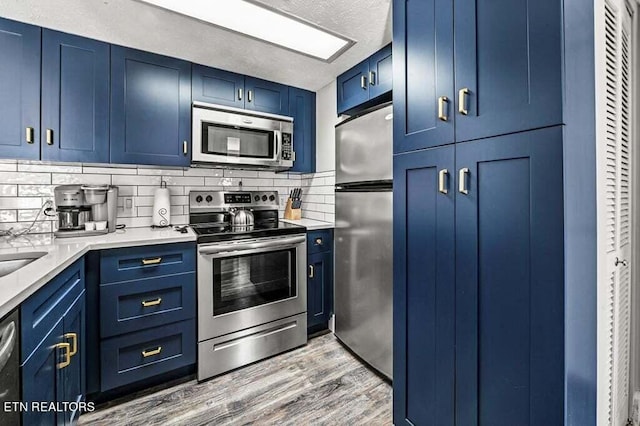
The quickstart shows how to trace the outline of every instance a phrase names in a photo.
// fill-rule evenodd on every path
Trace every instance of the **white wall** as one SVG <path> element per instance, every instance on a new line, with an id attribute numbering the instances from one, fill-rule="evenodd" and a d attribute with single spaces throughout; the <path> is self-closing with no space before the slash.
<path id="1" fill-rule="evenodd" d="M 337 101 L 336 82 L 334 78 L 332 82 L 316 92 L 316 172 L 335 171 L 335 125 L 341 121 L 336 115 L 337 107 Z"/>

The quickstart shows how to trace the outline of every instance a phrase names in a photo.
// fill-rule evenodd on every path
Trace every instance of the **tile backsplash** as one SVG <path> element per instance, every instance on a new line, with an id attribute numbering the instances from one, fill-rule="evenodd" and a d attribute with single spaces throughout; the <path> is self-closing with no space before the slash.
<path id="1" fill-rule="evenodd" d="M 335 176 L 333 171 L 302 175 L 290 173 L 277 173 L 265 171 L 255 171 L 197 168 L 151 168 L 146 166 L 124 165 L 102 165 L 71 163 L 55 163 L 13 160 L 0 160 L 0 230 L 12 229 L 16 231 L 28 227 L 45 201 L 53 199 L 54 186 L 65 184 L 110 184 L 119 186 L 119 200 L 118 223 L 131 227 L 145 227 L 151 224 L 154 191 L 162 181 L 166 181 L 171 193 L 171 221 L 175 225 L 188 223 L 188 195 L 190 190 L 277 190 L 280 195 L 280 206 L 282 215 L 287 195 L 293 187 L 303 187 L 303 217 L 334 222 L 335 208 L 334 184 Z M 42 215 L 39 222 L 33 228 L 32 233 L 45 233 L 55 231 L 55 218 Z M 126 196 L 134 198 L 134 208 L 125 211 L 123 207 Z"/>

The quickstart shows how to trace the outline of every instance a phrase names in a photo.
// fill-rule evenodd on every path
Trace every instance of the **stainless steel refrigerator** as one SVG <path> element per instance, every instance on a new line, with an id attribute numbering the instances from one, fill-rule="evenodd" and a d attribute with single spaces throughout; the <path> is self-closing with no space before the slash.
<path id="1" fill-rule="evenodd" d="M 386 104 L 361 115 L 350 118 L 336 126 L 336 216 L 335 239 L 335 333 L 341 342 L 385 376 L 392 378 L 392 288 L 393 284 L 392 201 L 392 104 Z"/>

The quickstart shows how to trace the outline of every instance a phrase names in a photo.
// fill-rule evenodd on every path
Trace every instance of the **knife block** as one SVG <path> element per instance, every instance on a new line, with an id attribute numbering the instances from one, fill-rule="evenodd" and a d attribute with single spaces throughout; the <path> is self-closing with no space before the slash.
<path id="1" fill-rule="evenodd" d="M 284 214 L 284 218 L 290 220 L 300 220 L 301 218 L 301 208 L 296 209 L 292 208 L 292 199 L 288 198 Z"/>

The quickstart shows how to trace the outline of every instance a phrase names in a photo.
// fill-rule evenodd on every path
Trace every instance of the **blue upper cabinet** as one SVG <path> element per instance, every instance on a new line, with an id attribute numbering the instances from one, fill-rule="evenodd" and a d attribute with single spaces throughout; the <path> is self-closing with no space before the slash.
<path id="1" fill-rule="evenodd" d="M 113 45 L 112 49 L 111 62 L 111 78 L 110 159 L 112 163 L 152 164 L 170 166 L 188 166 L 190 162 L 191 106 L 191 64 L 185 61 Z"/>
<path id="2" fill-rule="evenodd" d="M 245 109 L 281 115 L 287 115 L 289 110 L 289 87 L 281 84 L 247 76 L 245 79 L 245 88 L 246 94 Z"/>
<path id="3" fill-rule="evenodd" d="M 525 0 L 456 0 L 455 10 L 455 75 L 459 114 L 456 123 L 456 141 L 462 141 L 481 138 L 544 127 L 562 123 L 562 27 L 562 2 L 555 0 L 541 0 L 532 2 Z"/>
<path id="4" fill-rule="evenodd" d="M 389 94 L 392 89 L 393 72 L 392 61 L 392 45 L 387 45 L 367 59 L 337 77 L 337 111 L 338 115 L 345 113 L 350 114 L 356 112 L 360 109 L 371 106 L 388 99 L 382 99 L 381 95 Z"/>
<path id="5" fill-rule="evenodd" d="M 72 35 L 44 29 L 42 40 L 42 133 L 42 160 L 107 163 L 109 159 L 109 78 L 110 46 L 105 43 Z"/>
<path id="6" fill-rule="evenodd" d="M 5 158 L 32 159 L 40 159 L 40 73 L 41 49 L 41 28 L 4 19 L 0 19 L 0 55 L 2 59 L 0 63 L 0 157 Z"/>
<path id="7" fill-rule="evenodd" d="M 311 173 L 315 172 L 316 168 L 316 105 L 315 94 L 316 93 L 292 87 L 289 90 L 289 115 L 294 118 L 294 129 L 293 142 L 295 154 L 294 166 L 289 170 L 290 172 Z"/>
<path id="8" fill-rule="evenodd" d="M 240 108 L 245 108 L 245 95 L 244 91 L 245 77 L 239 74 L 195 64 L 192 65 L 192 97 L 193 101 L 197 101 Z"/>
<path id="9" fill-rule="evenodd" d="M 453 63 L 453 2 L 446 0 L 420 0 L 416 1 L 394 0 L 393 21 L 394 40 L 393 51 L 396 73 L 394 77 L 394 153 L 405 152 L 454 142 L 454 123 L 455 119 Z"/>
<path id="10" fill-rule="evenodd" d="M 369 60 L 367 59 L 339 76 L 337 79 L 337 107 L 339 115 L 360 105 L 369 100 L 369 85 L 368 81 L 369 67 Z"/>
<path id="11" fill-rule="evenodd" d="M 369 98 L 372 99 L 378 96 L 391 91 L 392 89 L 393 72 L 392 67 L 392 46 L 389 45 L 377 52 L 369 58 Z"/>
<path id="12" fill-rule="evenodd" d="M 459 144 L 456 149 L 456 170 L 468 170 L 457 185 L 465 192 L 456 192 L 456 242 L 455 246 L 456 274 L 455 282 L 456 300 L 456 425 L 562 425 L 564 420 L 564 278 L 562 162 L 562 126 L 549 128 Z"/>

